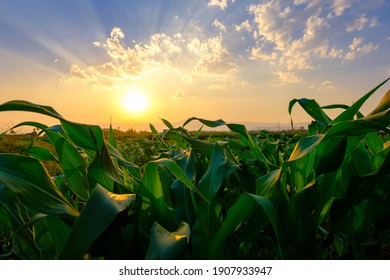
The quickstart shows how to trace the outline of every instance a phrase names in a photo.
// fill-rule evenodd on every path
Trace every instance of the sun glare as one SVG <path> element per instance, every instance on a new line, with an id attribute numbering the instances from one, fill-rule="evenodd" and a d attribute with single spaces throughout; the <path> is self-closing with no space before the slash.
<path id="1" fill-rule="evenodd" d="M 124 96 L 123 101 L 123 105 L 125 109 L 129 112 L 134 114 L 138 114 L 143 112 L 147 109 L 148 105 L 148 101 L 146 95 L 143 93 L 139 91 L 131 91 Z"/>

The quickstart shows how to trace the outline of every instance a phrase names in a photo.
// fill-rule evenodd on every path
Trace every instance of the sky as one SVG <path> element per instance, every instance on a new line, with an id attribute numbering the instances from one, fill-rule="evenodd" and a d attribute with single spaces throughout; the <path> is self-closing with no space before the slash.
<path id="1" fill-rule="evenodd" d="M 350 105 L 390 75 L 390 2 L 383 0 L 295 0 L 291 1 L 273 0 L 114 0 L 38 0 L 0 0 L 0 104 L 12 100 L 24 100 L 53 107 L 68 120 L 84 123 L 106 125 L 111 122 L 119 128 L 147 129 L 147 123 L 160 124 L 163 117 L 173 123 L 182 123 L 189 118 L 222 119 L 229 122 L 289 123 L 288 104 L 294 98 L 313 98 L 321 105 L 340 103 Z M 36 120 L 49 125 L 56 124 L 55 119 L 17 112 L 0 112 L 0 130 L 26 120 Z M 363 107 L 363 113 L 368 113 L 390 87 L 386 85 Z M 292 112 L 293 122 L 308 122 L 311 118 L 297 106 Z M 332 116 L 338 112 L 328 112 Z"/>

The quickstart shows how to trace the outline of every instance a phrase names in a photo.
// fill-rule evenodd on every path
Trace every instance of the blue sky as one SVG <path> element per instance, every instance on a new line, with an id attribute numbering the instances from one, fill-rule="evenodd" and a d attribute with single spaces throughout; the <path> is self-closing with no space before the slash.
<path id="1" fill-rule="evenodd" d="M 107 123 L 111 117 L 118 123 L 155 122 L 159 116 L 175 122 L 194 116 L 213 119 L 222 118 L 228 121 L 289 122 L 288 103 L 293 98 L 313 98 L 323 105 L 334 103 L 351 104 L 367 91 L 390 76 L 390 3 L 383 0 L 316 0 L 272 1 L 226 0 L 145 0 L 77 1 L 41 0 L 37 1 L 1 0 L 0 7 L 0 103 L 13 99 L 22 99 L 53 106 L 67 117 L 82 122 Z M 135 90 L 148 97 L 149 107 L 144 113 L 136 115 L 119 108 L 126 94 Z M 21 121 L 24 116 L 2 113 L 0 124 Z M 297 109 L 293 116 L 298 121 L 310 120 L 302 110 Z M 367 106 L 374 106 L 380 98 L 379 93 Z"/>

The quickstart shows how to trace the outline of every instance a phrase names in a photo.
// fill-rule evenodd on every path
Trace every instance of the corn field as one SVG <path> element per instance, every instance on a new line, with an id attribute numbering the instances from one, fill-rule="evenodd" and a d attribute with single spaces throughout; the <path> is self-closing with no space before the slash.
<path id="1" fill-rule="evenodd" d="M 20 153 L 0 153 L 0 259 L 271 259 L 390 259 L 390 140 L 389 136 L 390 114 L 390 90 L 386 93 L 372 112 L 364 116 L 360 111 L 362 106 L 386 80 L 350 106 L 337 104 L 321 107 L 314 99 L 293 99 L 287 108 L 291 116 L 295 105 L 301 106 L 312 119 L 307 136 L 300 135 L 275 137 L 266 131 L 250 134 L 243 125 L 190 117 L 181 127 L 174 128 L 169 121 L 162 119 L 167 129 L 160 133 L 150 124 L 153 138 L 116 138 L 111 128 L 107 138 L 99 126 L 76 123 L 65 119 L 52 107 L 21 101 L 11 101 L 0 105 L 0 111 L 18 111 L 33 112 L 57 119 L 60 124 L 49 127 L 42 123 L 27 121 L 12 127 L 32 126 L 39 132 Z M 234 133 L 232 137 L 213 137 L 207 140 L 198 139 L 202 129 L 224 126 Z M 47 162 L 59 163 L 61 174 L 52 177 L 45 166 Z M 185 126 L 192 121 L 198 121 L 204 125 L 197 133 L 190 133 Z M 325 112 L 335 108 L 343 111 L 333 120 Z M 36 146 L 38 139 L 46 141 L 52 149 Z"/>

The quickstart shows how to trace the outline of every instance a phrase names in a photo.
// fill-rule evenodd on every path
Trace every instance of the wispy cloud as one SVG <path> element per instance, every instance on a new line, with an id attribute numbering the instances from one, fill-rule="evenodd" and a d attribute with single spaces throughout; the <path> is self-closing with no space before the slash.
<path id="1" fill-rule="evenodd" d="M 302 80 L 302 78 L 298 76 L 293 72 L 283 71 L 276 71 L 278 72 L 274 72 L 274 74 L 278 79 L 281 85 L 286 83 L 291 84 L 296 84 L 301 82 Z"/>
<path id="2" fill-rule="evenodd" d="M 372 18 L 370 19 L 366 17 L 367 16 L 363 14 L 356 18 L 353 23 L 347 25 L 346 30 L 348 32 L 356 31 L 360 31 L 367 27 L 373 28 L 373 27 L 377 26 L 378 22 L 376 18 Z"/>
<path id="3" fill-rule="evenodd" d="M 336 90 L 336 86 L 329 80 L 326 80 L 322 82 L 318 88 L 319 91 L 331 91 Z"/>
<path id="4" fill-rule="evenodd" d="M 349 52 L 345 55 L 345 59 L 348 60 L 352 60 L 358 55 L 362 55 L 367 54 L 376 50 L 379 46 L 373 43 L 363 44 L 364 40 L 364 38 L 360 37 L 355 37 L 349 46 Z"/>
<path id="5" fill-rule="evenodd" d="M 214 26 L 218 28 L 220 30 L 224 32 L 228 31 L 227 30 L 226 26 L 221 23 L 221 22 L 216 19 L 215 19 L 213 23 L 212 22 L 212 26 Z"/>
<path id="6" fill-rule="evenodd" d="M 184 90 L 182 89 L 177 89 L 174 95 L 172 96 L 171 97 L 172 100 L 176 102 L 182 100 L 185 96 L 186 95 Z"/>
<path id="7" fill-rule="evenodd" d="M 336 16 L 341 16 L 344 12 L 344 11 L 348 9 L 354 1 L 355 0 L 335 0 L 332 5 L 333 10 L 331 12 L 328 16 L 331 18 L 331 17 Z"/>

